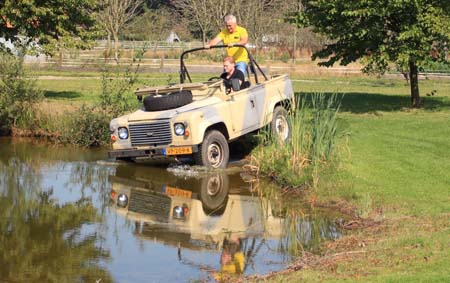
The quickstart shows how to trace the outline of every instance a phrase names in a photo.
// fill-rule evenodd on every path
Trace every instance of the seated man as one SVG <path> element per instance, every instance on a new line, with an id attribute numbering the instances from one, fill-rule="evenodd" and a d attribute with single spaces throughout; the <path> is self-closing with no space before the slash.
<path id="1" fill-rule="evenodd" d="M 235 64 L 233 57 L 225 57 L 223 60 L 224 73 L 221 74 L 220 79 L 221 77 L 224 81 L 226 92 L 229 93 L 233 90 L 231 80 L 234 79 L 238 79 L 241 87 L 242 89 L 242 84 L 245 80 L 245 76 L 244 75 L 240 70 L 236 69 Z"/>

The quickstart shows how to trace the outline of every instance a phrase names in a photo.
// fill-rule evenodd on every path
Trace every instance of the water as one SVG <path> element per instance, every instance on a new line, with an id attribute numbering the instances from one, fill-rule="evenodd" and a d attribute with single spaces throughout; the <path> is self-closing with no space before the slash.
<path id="1" fill-rule="evenodd" d="M 227 276 L 242 276 L 266 273 L 283 269 L 303 250 L 315 251 L 323 240 L 340 237 L 333 218 L 316 211 L 291 217 L 293 210 L 298 211 L 298 206 L 288 207 L 276 188 L 267 183 L 245 174 L 236 167 L 222 172 L 210 172 L 197 168 L 179 166 L 167 168 L 138 164 L 122 164 L 106 159 L 106 151 L 47 145 L 29 140 L 14 140 L 0 137 L 0 282 L 166 282 L 215 281 Z"/>

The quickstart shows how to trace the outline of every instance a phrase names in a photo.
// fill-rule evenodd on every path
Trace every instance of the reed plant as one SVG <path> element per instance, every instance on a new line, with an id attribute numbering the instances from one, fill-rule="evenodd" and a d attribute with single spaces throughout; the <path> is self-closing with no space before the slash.
<path id="1" fill-rule="evenodd" d="M 252 164 L 259 168 L 259 172 L 272 177 L 282 185 L 295 187 L 302 186 L 317 189 L 320 173 L 322 170 L 330 165 L 334 159 L 335 147 L 337 139 L 337 114 L 339 110 L 341 102 L 341 98 L 334 94 L 328 95 L 318 93 L 314 93 L 300 98 L 295 108 L 294 114 L 289 116 L 289 122 L 291 126 L 291 137 L 283 143 L 276 137 L 271 135 L 269 131 L 263 131 L 260 136 L 263 142 L 252 152 Z"/>

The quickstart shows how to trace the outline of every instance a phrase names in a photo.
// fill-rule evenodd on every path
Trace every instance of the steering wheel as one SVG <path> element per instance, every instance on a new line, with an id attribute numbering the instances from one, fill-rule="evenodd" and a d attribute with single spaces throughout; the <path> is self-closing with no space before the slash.
<path id="1" fill-rule="evenodd" d="M 210 78 L 209 77 L 208 81 L 221 80 L 222 78 L 215 76 Z"/>

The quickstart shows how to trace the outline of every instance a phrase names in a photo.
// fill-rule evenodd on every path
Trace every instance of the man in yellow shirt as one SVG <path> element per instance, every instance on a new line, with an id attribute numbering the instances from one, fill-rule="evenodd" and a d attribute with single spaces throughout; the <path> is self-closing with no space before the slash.
<path id="1" fill-rule="evenodd" d="M 224 17 L 224 21 L 226 28 L 222 30 L 218 35 L 207 44 L 204 47 L 208 48 L 215 45 L 222 41 L 224 45 L 228 45 L 227 52 L 227 56 L 233 57 L 236 63 L 236 68 L 241 71 L 244 75 L 247 74 L 247 70 L 248 54 L 244 48 L 236 47 L 232 47 L 237 44 L 244 45 L 248 43 L 248 34 L 246 29 L 242 27 L 237 25 L 237 18 L 233 15 L 228 15 Z"/>

